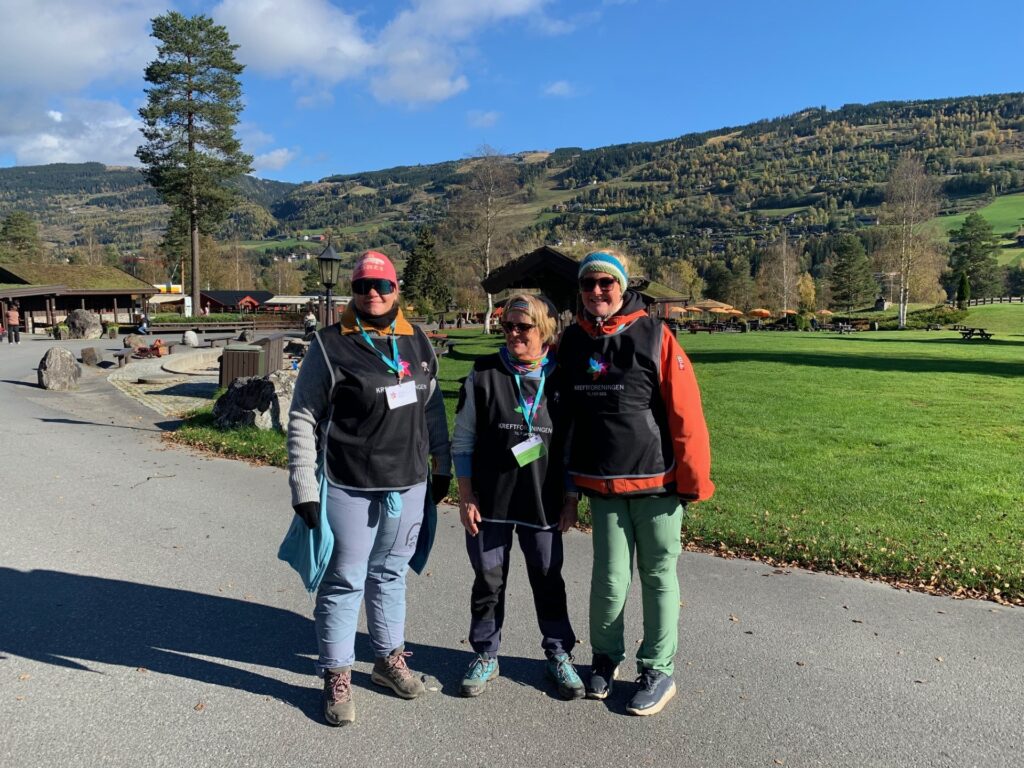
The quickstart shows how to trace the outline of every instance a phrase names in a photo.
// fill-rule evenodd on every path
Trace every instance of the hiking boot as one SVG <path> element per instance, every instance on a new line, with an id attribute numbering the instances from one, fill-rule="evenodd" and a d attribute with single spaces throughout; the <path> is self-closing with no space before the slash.
<path id="1" fill-rule="evenodd" d="M 606 699 L 612 690 L 613 682 L 617 678 L 618 666 L 607 656 L 603 654 L 594 654 L 591 667 L 591 673 L 586 688 L 586 698 L 601 700 Z"/>
<path id="2" fill-rule="evenodd" d="M 585 693 L 584 686 L 572 662 L 572 657 L 565 653 L 559 653 L 548 658 L 546 664 L 546 674 L 556 682 L 561 699 L 570 700 L 584 697 Z"/>
<path id="3" fill-rule="evenodd" d="M 424 693 L 425 687 L 423 683 L 415 673 L 407 667 L 406 659 L 413 654 L 405 651 L 403 645 L 396 649 L 388 656 L 376 658 L 371 678 L 374 683 L 391 688 L 398 696 L 404 699 L 413 699 Z"/>
<path id="4" fill-rule="evenodd" d="M 485 691 L 488 682 L 499 677 L 499 666 L 497 658 L 488 657 L 485 653 L 475 656 L 462 680 L 460 692 L 463 697 L 476 697 Z"/>
<path id="5" fill-rule="evenodd" d="M 351 667 L 338 668 L 325 670 L 323 696 L 323 711 L 325 719 L 330 726 L 344 726 L 354 721 L 355 713 L 351 689 Z"/>
<path id="6" fill-rule="evenodd" d="M 634 715 L 643 716 L 658 714 L 664 707 L 676 694 L 676 687 L 672 676 L 648 668 L 643 670 L 637 680 L 639 687 L 627 706 L 627 712 Z"/>

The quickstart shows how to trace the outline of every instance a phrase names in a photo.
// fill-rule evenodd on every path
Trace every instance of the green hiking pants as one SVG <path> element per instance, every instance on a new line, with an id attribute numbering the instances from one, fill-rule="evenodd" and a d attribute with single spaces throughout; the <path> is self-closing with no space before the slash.
<path id="1" fill-rule="evenodd" d="M 625 659 L 623 613 L 632 575 L 634 552 L 641 583 L 643 618 L 643 640 L 637 652 L 638 672 L 647 667 L 671 675 L 678 644 L 679 584 L 676 567 L 681 548 L 682 508 L 676 496 L 656 497 L 591 498 L 594 553 L 590 597 L 590 638 L 593 652 L 607 655 L 617 665 Z"/>

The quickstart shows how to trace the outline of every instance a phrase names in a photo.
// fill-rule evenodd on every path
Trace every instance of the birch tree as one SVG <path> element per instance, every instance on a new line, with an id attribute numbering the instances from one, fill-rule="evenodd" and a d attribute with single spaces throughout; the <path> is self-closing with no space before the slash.
<path id="1" fill-rule="evenodd" d="M 898 282 L 898 325 L 901 330 L 906 327 L 907 308 L 910 300 L 912 285 L 921 279 L 920 270 L 933 265 L 936 245 L 928 224 L 938 211 L 938 181 L 926 175 L 922 161 L 911 154 L 903 154 L 896 166 L 888 183 L 882 221 L 888 230 L 888 242 L 883 254 Z"/>

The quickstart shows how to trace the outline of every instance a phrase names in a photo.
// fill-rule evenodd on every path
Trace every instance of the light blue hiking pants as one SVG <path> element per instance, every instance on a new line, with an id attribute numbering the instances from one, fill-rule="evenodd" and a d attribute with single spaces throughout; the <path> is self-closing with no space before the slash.
<path id="1" fill-rule="evenodd" d="M 318 591 L 314 613 L 319 652 L 316 671 L 322 675 L 325 669 L 351 666 L 355 658 L 354 646 L 360 607 L 365 595 L 368 634 L 376 657 L 386 656 L 403 644 L 406 609 L 406 575 L 409 561 L 415 551 L 422 520 L 426 482 L 400 492 L 403 506 L 399 517 L 388 517 L 384 506 L 385 492 L 365 492 L 329 487 L 327 498 L 327 518 L 336 539 L 329 565 Z"/>

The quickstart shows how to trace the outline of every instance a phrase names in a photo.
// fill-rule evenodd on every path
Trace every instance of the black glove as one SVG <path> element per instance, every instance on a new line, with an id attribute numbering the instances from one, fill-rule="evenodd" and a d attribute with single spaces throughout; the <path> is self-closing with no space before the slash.
<path id="1" fill-rule="evenodd" d="M 299 516 L 305 523 L 309 529 L 316 529 L 320 521 L 320 506 L 319 502 L 304 502 L 293 506 L 295 514 Z"/>
<path id="2" fill-rule="evenodd" d="M 440 504 L 447 495 L 450 487 L 451 476 L 435 474 L 431 476 L 431 491 L 432 499 L 435 505 Z"/>

